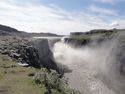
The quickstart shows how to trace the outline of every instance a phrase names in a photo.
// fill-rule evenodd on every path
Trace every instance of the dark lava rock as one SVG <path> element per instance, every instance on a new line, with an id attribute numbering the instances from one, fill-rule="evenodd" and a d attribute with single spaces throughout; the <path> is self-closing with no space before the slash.
<path id="1" fill-rule="evenodd" d="M 53 55 L 51 51 L 49 46 L 48 41 L 47 39 L 37 39 L 33 41 L 33 42 L 35 49 L 39 50 L 38 51 L 40 61 L 41 65 L 42 66 L 47 68 L 48 69 L 53 69 L 58 71 L 58 69 L 56 63 L 54 61 Z"/>
<path id="2" fill-rule="evenodd" d="M 26 63 L 31 66 L 35 67 L 40 68 L 39 56 L 38 53 L 37 49 L 34 48 L 28 38 L 24 38 L 16 36 L 17 37 L 13 36 L 1 36 L 0 39 L 0 53 L 6 55 L 7 55 L 16 60 L 17 60 L 18 63 Z"/>

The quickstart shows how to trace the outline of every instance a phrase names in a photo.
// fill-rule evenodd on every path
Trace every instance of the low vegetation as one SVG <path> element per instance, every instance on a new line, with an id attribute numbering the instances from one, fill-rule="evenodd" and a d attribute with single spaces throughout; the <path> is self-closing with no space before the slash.
<path id="1" fill-rule="evenodd" d="M 106 38 L 110 37 L 116 33 L 118 32 L 114 30 L 115 31 L 111 30 L 104 30 L 100 31 L 102 30 L 96 30 L 98 31 L 94 30 L 93 31 L 87 32 L 77 35 L 78 34 L 74 35 L 76 34 L 72 35 L 71 34 L 71 38 L 79 40 L 91 40 L 99 38 Z"/>
<path id="2" fill-rule="evenodd" d="M 57 71 L 52 70 L 48 70 L 44 68 L 42 69 L 35 75 L 33 80 L 36 84 L 41 86 L 42 85 L 44 84 L 45 88 L 46 86 L 46 90 L 45 94 L 81 94 L 79 92 L 72 89 L 68 87 L 68 81 L 67 83 L 68 80 L 64 77 L 56 72 Z"/>
<path id="3" fill-rule="evenodd" d="M 0 53 L 0 94 L 80 94 L 80 93 L 74 90 L 69 88 L 67 83 L 67 79 L 58 74 L 56 71 L 52 70 L 49 71 L 49 70 L 43 68 L 42 70 L 31 67 L 22 67 L 17 64 L 16 61 L 13 60 L 9 57 L 5 55 L 1 55 Z"/>

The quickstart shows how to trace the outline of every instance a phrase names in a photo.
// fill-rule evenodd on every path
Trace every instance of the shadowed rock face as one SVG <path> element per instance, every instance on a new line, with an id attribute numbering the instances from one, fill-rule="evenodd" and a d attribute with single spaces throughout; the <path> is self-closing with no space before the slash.
<path id="1" fill-rule="evenodd" d="M 33 41 L 33 43 L 34 47 L 38 50 L 39 58 L 40 59 L 41 67 L 45 67 L 49 69 L 53 69 L 58 71 L 58 69 L 56 63 L 54 62 L 53 55 L 50 49 L 49 44 L 47 39 L 37 39 Z"/>

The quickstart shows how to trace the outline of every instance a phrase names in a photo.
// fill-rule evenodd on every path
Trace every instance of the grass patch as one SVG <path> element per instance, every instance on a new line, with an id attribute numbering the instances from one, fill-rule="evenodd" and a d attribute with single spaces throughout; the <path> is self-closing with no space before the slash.
<path id="1" fill-rule="evenodd" d="M 1 89 L 5 91 L 6 89 L 6 92 L 4 93 L 9 94 L 44 94 L 45 90 L 46 90 L 44 86 L 41 85 L 40 87 L 32 83 L 32 76 L 27 76 L 29 75 L 37 73 L 40 70 L 31 67 L 25 68 L 26 67 L 22 67 L 16 64 L 16 62 L 15 62 L 9 57 L 4 55 L 0 55 L 0 91 Z M 5 88 L 6 87 L 8 88 Z"/>
<path id="2" fill-rule="evenodd" d="M 1 73 L 0 75 L 0 80 L 4 79 L 3 78 L 3 75 Z"/>

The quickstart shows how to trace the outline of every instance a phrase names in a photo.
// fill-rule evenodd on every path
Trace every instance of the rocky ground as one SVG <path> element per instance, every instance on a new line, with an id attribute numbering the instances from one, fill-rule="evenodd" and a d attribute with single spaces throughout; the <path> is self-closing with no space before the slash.
<path id="1" fill-rule="evenodd" d="M 40 66 L 39 61 L 39 57 L 36 49 L 32 46 L 31 42 L 30 40 L 29 42 L 30 38 L 24 38 L 17 36 L 1 36 L 0 39 L 0 53 L 6 55 L 7 55 L 16 60 L 17 62 L 18 63 L 23 64 L 27 64 L 31 66 L 37 67 L 39 68 Z"/>

